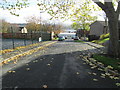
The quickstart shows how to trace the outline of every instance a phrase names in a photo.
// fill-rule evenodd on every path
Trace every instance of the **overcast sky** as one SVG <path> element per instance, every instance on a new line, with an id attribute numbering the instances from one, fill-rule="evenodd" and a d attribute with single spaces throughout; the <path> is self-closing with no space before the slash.
<path id="1" fill-rule="evenodd" d="M 1 10 L 2 14 L 0 14 L 0 18 L 2 18 L 11 23 L 26 23 L 25 18 L 29 16 L 34 16 L 32 15 L 39 17 L 40 17 L 40 12 L 38 6 L 34 3 L 36 2 L 32 2 L 35 0 L 31 0 L 30 5 L 29 7 L 21 9 L 22 10 L 18 11 L 19 15 L 19 17 L 17 16 L 11 15 L 8 10 L 2 10 L 0 7 L 0 12 Z M 42 14 L 41 15 L 42 19 L 47 20 L 50 18 L 50 15 L 46 13 Z M 104 14 L 102 11 L 102 13 L 98 11 L 98 12 L 93 13 L 96 14 L 101 14 L 102 16 L 100 16 L 99 15 L 98 20 L 104 20 L 104 18 L 102 17 Z M 66 24 L 71 24 L 72 23 L 69 19 L 68 21 L 64 22 Z M 58 19 L 57 22 L 59 22 Z"/>

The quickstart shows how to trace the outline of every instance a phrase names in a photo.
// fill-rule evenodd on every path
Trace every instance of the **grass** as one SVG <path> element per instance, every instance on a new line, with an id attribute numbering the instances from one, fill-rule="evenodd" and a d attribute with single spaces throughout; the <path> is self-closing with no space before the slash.
<path id="1" fill-rule="evenodd" d="M 74 40 L 74 42 L 80 42 L 84 43 L 86 41 L 78 40 Z"/>
<path id="2" fill-rule="evenodd" d="M 115 69 L 119 71 L 120 71 L 120 59 L 117 59 L 109 57 L 104 55 L 94 54 L 93 57 L 94 59 L 106 65 L 107 67 L 108 65 L 113 67 Z"/>
<path id="3" fill-rule="evenodd" d="M 108 38 L 104 38 L 106 39 L 98 40 L 94 40 L 91 42 L 95 43 L 100 44 L 104 43 L 110 39 Z"/>

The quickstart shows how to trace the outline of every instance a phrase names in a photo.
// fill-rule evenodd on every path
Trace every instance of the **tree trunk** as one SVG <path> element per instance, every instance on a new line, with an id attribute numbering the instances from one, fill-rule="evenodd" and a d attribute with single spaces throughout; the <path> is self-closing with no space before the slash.
<path id="1" fill-rule="evenodd" d="M 118 23 L 118 18 L 116 14 L 114 12 L 114 15 L 110 15 L 109 13 L 108 18 L 109 22 L 108 20 L 109 27 L 110 37 L 108 49 L 108 55 L 115 57 L 119 57 L 120 53 L 119 47 L 120 49 L 119 40 L 119 36 Z"/>

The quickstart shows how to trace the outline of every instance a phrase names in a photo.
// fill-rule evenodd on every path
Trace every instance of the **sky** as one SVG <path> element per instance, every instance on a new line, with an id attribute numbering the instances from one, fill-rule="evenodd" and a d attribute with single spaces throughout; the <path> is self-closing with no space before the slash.
<path id="1" fill-rule="evenodd" d="M 40 17 L 44 20 L 46 20 L 50 19 L 50 15 L 46 13 L 42 13 L 40 16 L 40 14 L 39 7 L 35 4 L 34 0 L 31 0 L 30 2 L 30 6 L 26 8 L 24 8 L 18 11 L 19 15 L 19 17 L 17 16 L 11 15 L 8 10 L 2 10 L 0 7 L 0 12 L 1 10 L 2 14 L 0 14 L 0 18 L 4 19 L 9 22 L 12 23 L 26 23 L 26 22 L 25 18 L 30 16 L 34 16 L 38 17 L 42 16 Z M 98 11 L 94 13 L 95 15 L 99 14 L 102 15 L 98 17 L 98 20 L 102 20 L 103 22 L 104 18 L 103 19 L 104 12 Z M 70 24 L 68 25 L 72 24 L 71 20 L 68 20 L 62 23 L 66 24 Z M 62 20 L 56 20 L 56 22 L 62 22 Z"/>

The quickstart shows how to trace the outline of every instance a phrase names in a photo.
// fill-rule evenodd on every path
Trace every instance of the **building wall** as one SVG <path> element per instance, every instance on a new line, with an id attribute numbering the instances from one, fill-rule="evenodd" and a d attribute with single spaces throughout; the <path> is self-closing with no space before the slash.
<path id="1" fill-rule="evenodd" d="M 97 22 L 93 23 L 90 27 L 90 34 L 88 35 L 92 35 L 101 36 L 99 35 L 103 34 L 104 27 L 101 23 Z"/>

